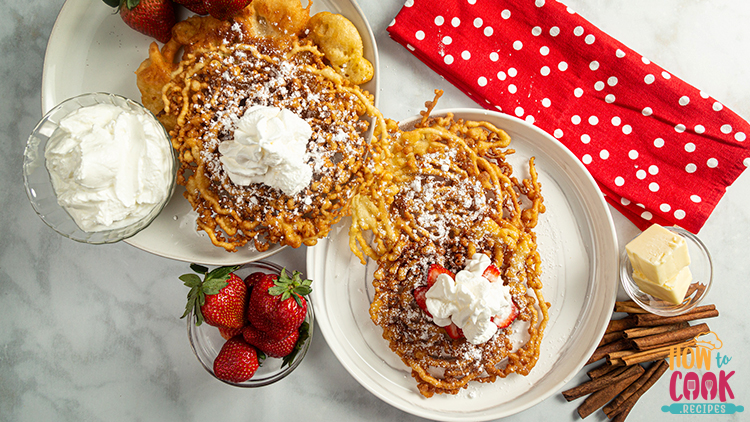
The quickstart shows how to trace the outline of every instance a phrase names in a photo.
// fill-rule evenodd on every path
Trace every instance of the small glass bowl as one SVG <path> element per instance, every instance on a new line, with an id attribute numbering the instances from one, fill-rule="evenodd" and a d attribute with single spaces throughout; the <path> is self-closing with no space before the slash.
<path id="1" fill-rule="evenodd" d="M 215 378 L 230 385 L 247 388 L 263 387 L 276 382 L 286 377 L 299 366 L 306 354 L 312 341 L 313 333 L 314 314 L 312 302 L 306 297 L 307 303 L 307 313 L 305 321 L 309 326 L 309 335 L 293 360 L 289 365 L 282 368 L 283 359 L 267 357 L 251 378 L 245 382 L 239 383 L 230 382 L 216 377 L 213 368 L 213 363 L 226 340 L 221 335 L 217 327 L 204 323 L 196 327 L 192 312 L 187 315 L 187 332 L 192 350 L 204 368 Z M 264 261 L 256 261 L 244 265 L 234 273 L 243 279 L 253 272 L 259 271 L 280 274 L 282 268 L 276 264 Z"/>
<path id="2" fill-rule="evenodd" d="M 626 251 L 621 254 L 620 261 L 620 277 L 622 285 L 629 297 L 643 309 L 654 314 L 662 316 L 676 316 L 687 312 L 699 305 L 708 293 L 712 284 L 713 276 L 712 260 L 709 251 L 699 238 L 685 229 L 674 226 L 665 226 L 666 229 L 683 237 L 686 241 L 691 262 L 689 267 L 693 277 L 692 285 L 683 301 L 678 305 L 656 298 L 640 290 L 632 277 L 633 269 Z"/>
<path id="3" fill-rule="evenodd" d="M 168 203 L 174 191 L 177 167 L 175 154 L 167 131 L 150 111 L 140 104 L 124 97 L 114 94 L 97 92 L 85 94 L 68 99 L 56 106 L 45 115 L 31 133 L 24 151 L 23 167 L 24 183 L 27 195 L 34 210 L 47 225 L 62 235 L 76 241 L 93 244 L 114 243 L 133 236 L 146 227 L 154 220 Z M 162 203 L 156 204 L 150 212 L 141 219 L 125 227 L 115 229 L 92 232 L 82 230 L 66 210 L 58 204 L 57 197 L 45 162 L 45 149 L 51 138 L 57 135 L 60 120 L 79 109 L 99 104 L 112 104 L 123 109 L 145 114 L 154 121 L 163 132 L 164 142 L 169 149 L 171 158 L 169 171 L 172 175 L 168 192 Z"/>

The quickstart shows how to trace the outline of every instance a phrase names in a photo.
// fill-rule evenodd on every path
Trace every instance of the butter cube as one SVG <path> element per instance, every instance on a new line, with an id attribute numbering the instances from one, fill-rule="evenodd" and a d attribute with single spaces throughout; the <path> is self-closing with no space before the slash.
<path id="1" fill-rule="evenodd" d="M 671 232 L 658 224 L 654 224 L 626 245 L 626 251 L 635 272 L 639 272 L 646 279 L 657 285 L 662 285 L 673 278 L 685 267 L 689 266 L 690 262 L 687 244 L 684 238 Z"/>
<path id="2" fill-rule="evenodd" d="M 634 281 L 640 290 L 650 295 L 676 305 L 680 304 L 684 299 L 686 293 L 692 281 L 692 274 L 688 266 L 686 266 L 674 276 L 663 284 L 655 284 L 638 271 L 634 271 L 633 276 Z"/>

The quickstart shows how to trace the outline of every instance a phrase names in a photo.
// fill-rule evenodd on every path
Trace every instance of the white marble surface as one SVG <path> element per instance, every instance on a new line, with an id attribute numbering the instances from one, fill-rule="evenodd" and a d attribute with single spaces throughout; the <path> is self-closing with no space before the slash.
<path id="1" fill-rule="evenodd" d="M 0 421 L 261 420 L 418 420 L 409 414 L 390 407 L 361 387 L 341 366 L 317 330 L 311 350 L 300 368 L 284 381 L 259 390 L 235 389 L 212 379 L 198 363 L 189 348 L 182 314 L 186 290 L 176 277 L 187 271 L 187 264 L 151 255 L 125 244 L 94 246 L 78 244 L 56 235 L 33 213 L 22 188 L 21 157 L 26 137 L 41 116 L 40 89 L 45 46 L 63 0 L 0 0 L 0 110 L 0 300 Z M 707 92 L 745 118 L 750 117 L 750 54 L 750 3 L 728 0 L 567 0 L 567 4 L 602 29 L 686 81 Z M 750 269 L 747 249 L 750 227 L 750 175 L 746 172 L 735 182 L 699 234 L 714 256 L 716 283 L 708 298 L 723 312 L 720 318 L 710 321 L 711 328 L 723 338 L 725 353 L 734 358 L 725 369 L 736 371 L 731 382 L 736 404 L 750 405 L 750 331 L 745 317 Z M 401 0 L 361 0 L 361 4 L 379 43 L 381 80 L 380 103 L 383 114 L 397 119 L 417 113 L 436 87 L 446 91 L 440 106 L 475 106 L 471 101 L 388 37 L 386 27 L 401 8 Z M 660 413 L 661 405 L 670 403 L 666 379 L 662 379 L 634 409 L 628 420 L 698 420 L 707 416 L 682 417 Z M 558 394 L 509 419 L 534 422 L 544 417 L 559 420 L 577 420 L 576 407 Z M 286 251 L 272 259 L 283 265 L 304 268 L 305 249 Z M 618 214 L 614 215 L 619 238 L 627 239 L 638 233 L 634 226 Z M 748 411 L 732 416 L 711 417 L 711 420 L 746 420 Z M 600 412 L 588 419 L 605 420 Z M 580 373 L 568 386 L 584 379 Z"/>

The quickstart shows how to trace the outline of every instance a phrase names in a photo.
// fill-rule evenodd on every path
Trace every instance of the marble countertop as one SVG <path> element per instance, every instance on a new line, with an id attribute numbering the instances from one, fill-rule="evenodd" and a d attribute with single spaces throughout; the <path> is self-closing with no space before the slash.
<path id="1" fill-rule="evenodd" d="M 189 346 L 182 314 L 186 290 L 176 277 L 187 271 L 187 264 L 149 254 L 124 243 L 105 246 L 81 245 L 58 236 L 35 215 L 24 193 L 21 166 L 24 142 L 41 115 L 40 89 L 46 44 L 63 0 L 0 0 L 0 75 L 0 138 L 0 317 L 0 421 L 74 420 L 78 421 L 119 420 L 293 420 L 420 420 L 388 405 L 359 385 L 337 360 L 319 331 L 303 364 L 286 380 L 262 389 L 248 390 L 230 387 L 211 378 L 198 363 Z M 750 118 L 750 54 L 750 4 L 731 0 L 628 0 L 567 0 L 567 4 L 598 27 L 681 78 L 708 93 L 745 118 Z M 745 319 L 750 265 L 746 250 L 750 233 L 750 173 L 745 172 L 729 189 L 699 235 L 714 256 L 715 284 L 708 298 L 722 313 L 709 324 L 723 338 L 723 354 L 732 358 L 722 369 L 735 372 L 730 380 L 735 405 L 750 404 L 750 356 L 744 346 L 750 343 L 750 327 Z M 445 90 L 442 107 L 477 107 L 473 102 L 388 37 L 386 28 L 404 3 L 399 0 L 360 0 L 361 6 L 376 36 L 380 58 L 380 108 L 385 116 L 400 118 L 417 114 L 436 87 Z M 653 420 L 655 414 L 666 420 L 699 420 L 703 415 L 684 417 L 661 413 L 661 405 L 672 403 L 668 390 L 669 379 L 665 376 L 641 399 L 628 418 L 632 421 Z M 568 403 L 558 394 L 508 419 L 529 422 L 551 417 L 557 420 L 578 420 L 575 403 Z M 304 268 L 306 250 L 286 250 L 271 259 L 289 267 Z M 612 209 L 620 244 L 639 232 L 631 223 Z M 745 413 L 710 417 L 714 420 L 741 420 Z M 586 379 L 583 372 L 569 381 L 568 388 Z M 599 412 L 588 419 L 605 420 Z"/>

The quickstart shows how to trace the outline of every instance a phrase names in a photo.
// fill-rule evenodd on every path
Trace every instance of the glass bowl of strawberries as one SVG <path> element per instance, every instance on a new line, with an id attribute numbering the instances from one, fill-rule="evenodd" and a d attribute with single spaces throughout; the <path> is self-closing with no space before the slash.
<path id="1" fill-rule="evenodd" d="M 249 388 L 266 386 L 284 378 L 297 368 L 302 361 L 312 341 L 314 314 L 313 307 L 308 297 L 311 281 L 302 279 L 299 272 L 288 272 L 283 268 L 271 262 L 257 261 L 239 266 L 217 268 L 210 271 L 205 267 L 192 263 L 193 274 L 186 274 L 179 277 L 190 290 L 185 313 L 189 341 L 194 353 L 204 368 L 214 377 L 230 385 Z"/>

